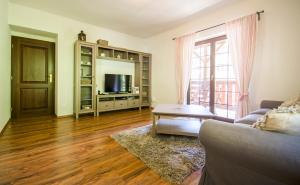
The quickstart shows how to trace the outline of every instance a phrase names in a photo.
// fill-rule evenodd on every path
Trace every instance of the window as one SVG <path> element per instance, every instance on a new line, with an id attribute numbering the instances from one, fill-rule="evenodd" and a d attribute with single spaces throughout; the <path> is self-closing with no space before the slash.
<path id="1" fill-rule="evenodd" d="M 216 114 L 217 116 L 231 119 L 235 119 L 236 112 L 237 100 L 239 95 L 236 76 L 235 75 L 233 66 L 229 58 L 229 53 L 228 44 L 226 36 L 221 36 L 215 38 L 197 42 L 195 45 L 192 62 L 192 69 L 191 73 L 190 86 L 188 96 L 188 100 L 190 104 L 194 104 L 201 105 L 210 109 L 210 111 Z"/>

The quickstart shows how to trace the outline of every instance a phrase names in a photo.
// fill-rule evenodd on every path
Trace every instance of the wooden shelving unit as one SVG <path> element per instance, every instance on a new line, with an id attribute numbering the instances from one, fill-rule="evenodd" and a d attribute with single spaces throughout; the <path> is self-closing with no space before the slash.
<path id="1" fill-rule="evenodd" d="M 107 46 L 102 46 L 98 45 L 98 53 L 97 58 L 102 59 L 125 62 L 134 62 L 135 64 L 135 75 L 134 86 L 138 86 L 140 89 L 140 102 L 141 106 L 145 107 L 146 106 L 151 106 L 151 62 L 152 58 L 151 54 L 136 51 L 128 50 L 123 48 L 119 48 Z"/>
<path id="2" fill-rule="evenodd" d="M 123 48 L 119 48 L 107 46 L 102 46 L 98 45 L 98 51 L 97 58 L 102 59 L 118 61 L 125 62 L 134 62 L 135 64 L 135 73 L 134 86 L 139 87 L 140 89 L 140 106 L 142 107 L 151 106 L 151 62 L 152 58 L 151 54 L 136 51 L 128 50 Z"/>
<path id="3" fill-rule="evenodd" d="M 141 105 L 144 106 L 151 106 L 151 55 L 149 54 L 142 54 L 140 55 L 141 65 Z"/>
<path id="4" fill-rule="evenodd" d="M 96 53 L 95 44 L 84 42 L 77 41 L 75 45 L 75 85 L 74 108 L 74 112 L 77 120 L 80 114 L 93 113 L 95 114 L 95 100 L 94 102 L 95 96 L 95 61 Z"/>
<path id="5" fill-rule="evenodd" d="M 75 81 L 74 112 L 77 119 L 80 114 L 93 113 L 95 114 L 101 112 L 130 108 L 139 108 L 147 106 L 151 106 L 151 54 L 121 48 L 99 45 L 92 43 L 77 41 L 75 45 Z M 96 58 L 112 61 L 112 62 L 117 61 L 134 63 L 135 72 L 134 79 L 132 79 L 132 86 L 139 87 L 140 93 L 136 95 L 131 94 L 113 95 L 96 95 L 95 72 L 95 64 Z"/>

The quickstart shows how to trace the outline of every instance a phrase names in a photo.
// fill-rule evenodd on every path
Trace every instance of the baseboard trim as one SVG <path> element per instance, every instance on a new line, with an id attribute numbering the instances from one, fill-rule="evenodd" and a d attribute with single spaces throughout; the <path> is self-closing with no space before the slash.
<path id="1" fill-rule="evenodd" d="M 11 121 L 11 117 L 7 122 L 3 128 L 0 133 L 0 137 L 3 136 L 4 132 L 6 129 L 8 125 Z"/>

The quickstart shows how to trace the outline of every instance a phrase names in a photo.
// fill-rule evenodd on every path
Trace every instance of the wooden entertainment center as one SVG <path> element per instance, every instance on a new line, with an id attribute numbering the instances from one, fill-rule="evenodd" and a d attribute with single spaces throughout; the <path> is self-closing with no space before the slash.
<path id="1" fill-rule="evenodd" d="M 137 108 L 141 109 L 141 107 L 151 106 L 151 54 L 147 53 L 109 46 L 100 45 L 98 44 L 80 41 L 76 41 L 75 46 L 75 80 L 74 113 L 77 120 L 80 114 L 92 113 L 98 116 L 99 112 L 103 112 L 117 110 L 133 108 Z M 134 63 L 134 79 L 132 79 L 132 87 L 139 87 L 139 93 L 137 94 L 128 93 L 122 94 L 113 94 L 97 95 L 96 90 L 96 59 L 102 59 L 113 62 L 117 61 L 124 62 Z"/>

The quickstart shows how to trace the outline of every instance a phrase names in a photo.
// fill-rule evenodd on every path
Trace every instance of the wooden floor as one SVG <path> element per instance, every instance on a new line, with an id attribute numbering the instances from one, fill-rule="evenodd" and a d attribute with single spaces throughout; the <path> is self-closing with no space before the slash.
<path id="1" fill-rule="evenodd" d="M 170 184 L 162 179 L 152 170 L 147 167 L 136 157 L 130 153 L 113 140 L 110 135 L 121 130 L 132 128 L 148 124 L 151 122 L 151 113 L 149 109 L 145 109 L 140 112 L 137 110 L 121 111 L 112 113 L 106 113 L 98 117 L 86 116 L 82 117 L 77 121 L 70 117 L 57 119 L 53 117 L 45 117 L 26 119 L 11 122 L 7 127 L 0 139 L 0 184 L 28 184 L 32 185 L 39 184 L 97 184 L 102 185 L 145 184 Z M 188 185 L 193 185 L 198 183 L 201 173 L 198 171 L 191 175 L 185 180 L 184 184 Z"/>

